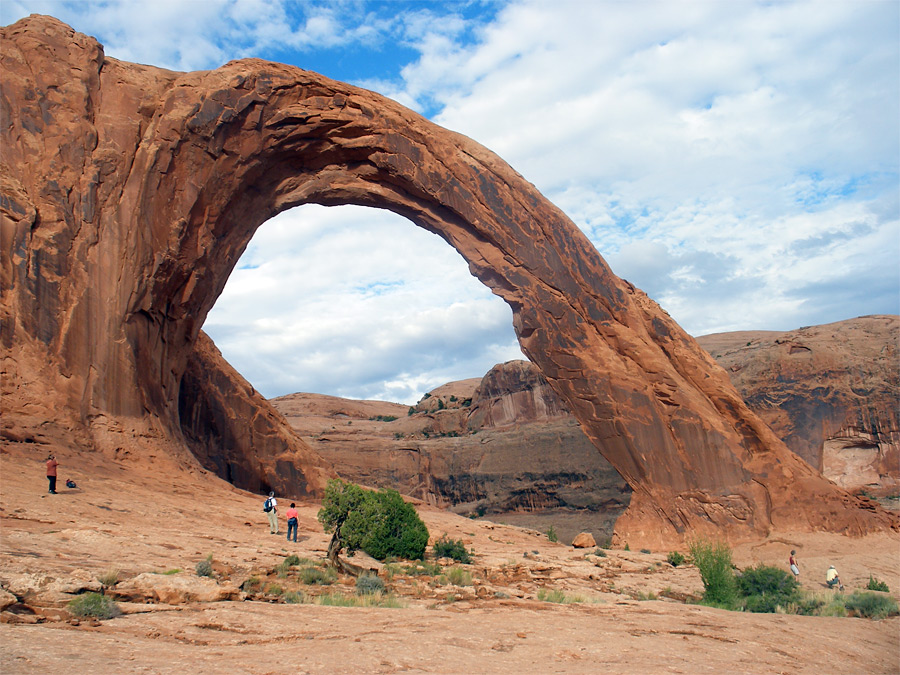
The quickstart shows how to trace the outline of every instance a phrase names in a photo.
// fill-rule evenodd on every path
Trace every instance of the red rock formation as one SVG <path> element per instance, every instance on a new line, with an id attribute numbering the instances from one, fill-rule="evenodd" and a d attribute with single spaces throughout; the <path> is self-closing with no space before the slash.
<path id="1" fill-rule="evenodd" d="M 734 539 L 760 536 L 775 528 L 832 529 L 859 534 L 893 525 L 887 513 L 860 509 L 862 502 L 841 491 L 799 459 L 747 408 L 721 368 L 650 299 L 615 276 L 577 227 L 498 157 L 470 140 L 439 127 L 384 97 L 295 68 L 252 59 L 232 62 L 213 71 L 179 73 L 109 60 L 97 42 L 52 19 L 33 16 L 3 29 L 2 161 L 3 339 L 9 395 L 32 396 L 32 374 L 16 370 L 20 352 L 31 349 L 47 363 L 41 386 L 53 390 L 65 417 L 77 419 L 91 433 L 98 418 L 139 425 L 175 446 L 185 447 L 178 396 L 202 323 L 258 225 L 279 212 L 304 203 L 365 205 L 390 209 L 446 239 L 469 263 L 471 272 L 511 306 L 521 347 L 571 409 L 590 438 L 635 490 L 630 508 L 616 526 L 633 544 L 670 542 L 696 532 L 726 533 Z M 93 442 L 103 450 L 119 441 L 96 434 Z"/>
<path id="2" fill-rule="evenodd" d="M 707 349 L 726 370 L 748 404 L 792 450 L 841 486 L 849 488 L 895 489 L 900 482 L 900 371 L 897 339 L 900 334 L 900 316 L 867 316 L 820 326 L 807 327 L 787 332 L 758 331 L 716 334 L 697 338 L 700 345 Z"/>

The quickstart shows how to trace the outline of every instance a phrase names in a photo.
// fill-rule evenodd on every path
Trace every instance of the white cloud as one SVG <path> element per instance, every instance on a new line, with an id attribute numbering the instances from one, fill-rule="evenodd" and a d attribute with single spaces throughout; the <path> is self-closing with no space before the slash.
<path id="1" fill-rule="evenodd" d="M 302 390 L 361 398 L 374 398 L 413 403 L 427 390 L 452 380 L 482 375 L 497 362 L 522 357 L 511 329 L 511 310 L 471 275 L 463 258 L 438 237 L 391 213 L 360 207 L 322 207 L 311 205 L 285 212 L 264 224 L 254 237 L 204 326 L 231 363 L 242 373 L 253 373 L 252 383 L 268 397 Z"/>

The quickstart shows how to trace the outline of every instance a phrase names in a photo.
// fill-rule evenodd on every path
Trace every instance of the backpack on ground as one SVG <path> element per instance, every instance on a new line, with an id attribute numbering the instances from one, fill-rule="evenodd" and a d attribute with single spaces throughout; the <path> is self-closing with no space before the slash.
<path id="1" fill-rule="evenodd" d="M 263 511 L 267 513 L 271 511 L 272 511 L 273 507 L 271 498 L 267 498 L 264 503 Z"/>

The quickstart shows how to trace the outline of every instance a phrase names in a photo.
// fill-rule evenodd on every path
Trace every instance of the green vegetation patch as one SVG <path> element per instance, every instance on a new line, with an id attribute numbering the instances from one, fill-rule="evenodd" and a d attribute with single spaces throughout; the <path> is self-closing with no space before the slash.
<path id="1" fill-rule="evenodd" d="M 70 613 L 77 617 L 92 617 L 100 619 L 110 619 L 118 616 L 121 612 L 117 604 L 110 598 L 99 593 L 90 592 L 78 596 L 69 602 L 67 606 Z"/>

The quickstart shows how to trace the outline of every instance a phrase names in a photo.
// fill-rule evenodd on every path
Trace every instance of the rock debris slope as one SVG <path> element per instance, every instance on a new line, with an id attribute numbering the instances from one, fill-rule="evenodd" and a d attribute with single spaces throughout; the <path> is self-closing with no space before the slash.
<path id="1" fill-rule="evenodd" d="M 575 225 L 498 157 L 472 141 L 437 126 L 384 97 L 300 69 L 253 59 L 234 61 L 212 71 L 179 73 L 107 59 L 100 44 L 49 17 L 33 16 L 2 29 L 2 309 L 4 364 L 4 434 L 35 440 L 54 435 L 107 453 L 146 453 L 155 447 L 190 464 L 191 434 L 185 435 L 181 392 L 205 318 L 258 226 L 276 213 L 304 203 L 365 205 L 389 209 L 440 235 L 468 261 L 471 272 L 511 306 L 521 347 L 576 416 L 589 438 L 634 489 L 631 505 L 616 527 L 637 545 L 679 540 L 693 532 L 725 532 L 733 539 L 761 536 L 775 528 L 830 529 L 856 534 L 897 526 L 886 512 L 868 509 L 795 456 L 743 402 L 724 371 L 648 296 L 616 277 Z M 298 441 L 275 460 L 293 464 L 300 490 L 316 495 L 327 473 L 303 461 L 315 454 Z M 257 436 L 278 434 L 279 416 L 254 416 Z M 234 454 L 255 462 L 247 435 L 232 434 Z M 258 483 L 280 480 L 271 462 L 259 467 Z"/>

